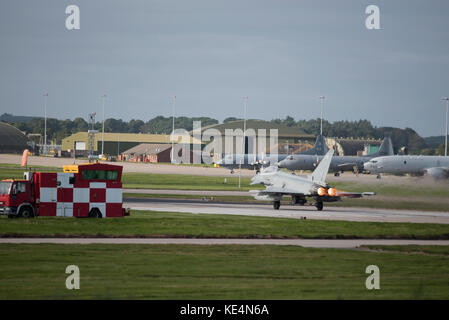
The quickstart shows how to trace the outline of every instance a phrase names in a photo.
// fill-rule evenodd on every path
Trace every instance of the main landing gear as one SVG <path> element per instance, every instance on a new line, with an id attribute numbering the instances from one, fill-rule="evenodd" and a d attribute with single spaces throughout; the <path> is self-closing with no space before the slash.
<path id="1" fill-rule="evenodd" d="M 322 211 L 323 209 L 323 201 L 317 201 L 314 205 L 317 209 L 318 211 Z M 279 210 L 280 206 L 280 201 L 273 201 L 273 206 L 274 210 Z"/>

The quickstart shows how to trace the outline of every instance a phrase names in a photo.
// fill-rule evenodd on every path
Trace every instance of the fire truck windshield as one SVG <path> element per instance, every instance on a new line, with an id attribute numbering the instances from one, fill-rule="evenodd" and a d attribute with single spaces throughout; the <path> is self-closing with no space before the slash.
<path id="1" fill-rule="evenodd" d="M 9 194 L 11 189 L 12 182 L 5 181 L 1 181 L 3 182 L 0 182 L 0 194 Z"/>
<path id="2" fill-rule="evenodd" d="M 118 178 L 118 171 L 112 170 L 86 170 L 82 171 L 82 178 L 86 180 L 117 180 Z"/>

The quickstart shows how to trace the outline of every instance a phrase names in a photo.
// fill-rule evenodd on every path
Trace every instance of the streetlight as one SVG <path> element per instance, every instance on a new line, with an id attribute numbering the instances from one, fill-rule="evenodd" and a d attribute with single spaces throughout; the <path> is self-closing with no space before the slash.
<path id="1" fill-rule="evenodd" d="M 325 97 L 326 96 L 320 96 L 319 99 L 320 97 L 321 105 L 321 119 L 320 132 L 321 136 L 323 132 L 322 133 L 323 119 L 323 104 Z"/>
<path id="2" fill-rule="evenodd" d="M 448 114 L 449 102 L 449 98 L 447 97 L 441 99 L 444 101 L 446 101 L 446 126 L 445 143 L 445 156 L 447 156 L 447 147 L 448 131 Z"/>
<path id="3" fill-rule="evenodd" d="M 103 159 L 104 153 L 104 127 L 105 115 L 104 110 L 106 94 L 105 93 L 102 97 L 102 112 L 103 116 L 102 127 L 102 149 L 101 156 Z"/>
<path id="4" fill-rule="evenodd" d="M 244 101 L 244 124 L 243 135 L 242 152 L 243 160 L 245 156 L 246 144 L 246 113 L 248 97 L 246 96 L 247 97 L 243 97 Z M 241 185 L 241 173 L 242 157 L 240 157 L 239 166 L 239 189 Z"/>
<path id="5" fill-rule="evenodd" d="M 46 93 L 42 96 L 44 96 L 44 150 L 43 150 L 45 155 L 47 152 L 47 137 L 46 133 L 47 113 L 47 105 L 48 93 Z"/>
<path id="6" fill-rule="evenodd" d="M 172 142 L 171 155 L 171 163 L 174 163 L 174 137 L 175 119 L 175 111 L 176 95 L 173 96 L 172 111 L 172 134 L 171 138 Z"/>

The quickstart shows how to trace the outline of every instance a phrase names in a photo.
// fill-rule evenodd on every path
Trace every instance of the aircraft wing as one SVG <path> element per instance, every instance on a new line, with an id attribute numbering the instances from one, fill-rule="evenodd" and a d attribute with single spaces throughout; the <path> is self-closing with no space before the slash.
<path id="1" fill-rule="evenodd" d="M 257 193 L 261 195 L 276 194 L 284 194 L 288 195 L 295 194 L 300 194 L 295 190 L 277 187 L 268 187 L 264 190 L 250 190 L 250 193 Z"/>
<path id="2" fill-rule="evenodd" d="M 338 167 L 336 168 L 340 169 L 347 168 L 351 169 L 355 166 L 357 166 L 357 163 L 343 163 L 336 166 Z"/>

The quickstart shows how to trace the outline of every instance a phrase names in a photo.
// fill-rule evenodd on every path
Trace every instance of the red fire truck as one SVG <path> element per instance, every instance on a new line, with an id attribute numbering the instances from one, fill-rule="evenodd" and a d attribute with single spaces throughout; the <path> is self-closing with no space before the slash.
<path id="1" fill-rule="evenodd" d="M 122 166 L 99 163 L 86 163 L 86 164 L 63 166 L 63 172 L 52 173 L 48 172 L 24 172 L 24 179 L 8 179 L 0 182 L 0 213 L 9 217 L 59 216 L 72 217 L 94 217 L 99 218 L 128 216 L 129 212 L 123 208 L 122 187 L 121 179 L 122 171 Z"/>

